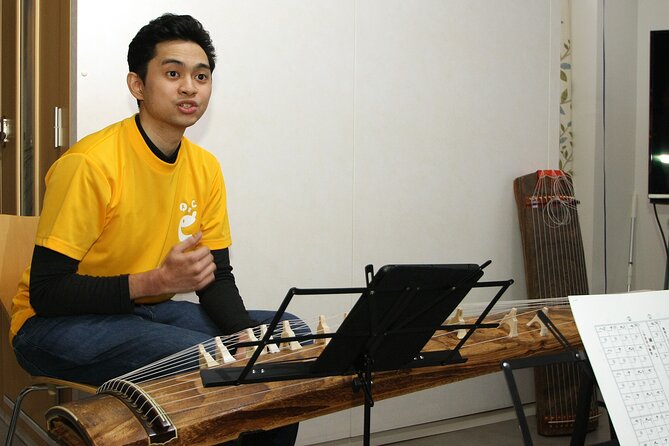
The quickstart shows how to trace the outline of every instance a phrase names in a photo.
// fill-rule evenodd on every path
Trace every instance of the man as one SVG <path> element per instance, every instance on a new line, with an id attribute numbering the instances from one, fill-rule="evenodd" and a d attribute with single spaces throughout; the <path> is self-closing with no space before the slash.
<path id="1" fill-rule="evenodd" d="M 207 340 L 216 335 L 233 333 L 271 318 L 274 312 L 247 311 L 236 287 L 229 260 L 230 237 L 224 181 L 216 158 L 184 137 L 185 130 L 197 122 L 206 110 L 211 94 L 215 55 L 209 35 L 198 21 L 189 16 L 166 14 L 144 26 L 129 45 L 127 86 L 139 104 L 139 113 L 80 140 L 52 166 L 46 177 L 47 186 L 31 267 L 26 270 L 14 301 L 10 336 L 19 362 L 29 373 L 99 385 L 107 380 Z M 243 444 L 294 444 L 297 425 L 257 437 L 249 436 Z M 196 291 L 201 304 L 170 300 L 175 293 Z"/>

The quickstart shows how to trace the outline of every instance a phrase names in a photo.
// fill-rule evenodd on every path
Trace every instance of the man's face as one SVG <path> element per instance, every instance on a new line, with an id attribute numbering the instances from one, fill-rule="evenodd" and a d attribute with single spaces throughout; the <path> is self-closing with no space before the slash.
<path id="1" fill-rule="evenodd" d="M 198 44 L 188 41 L 177 40 L 164 42 L 156 45 L 155 57 L 149 61 L 145 80 L 141 89 L 142 103 L 140 111 L 143 125 L 167 130 L 166 127 L 183 132 L 186 128 L 196 123 L 206 110 L 211 94 L 212 86 L 211 71 L 206 54 Z"/>

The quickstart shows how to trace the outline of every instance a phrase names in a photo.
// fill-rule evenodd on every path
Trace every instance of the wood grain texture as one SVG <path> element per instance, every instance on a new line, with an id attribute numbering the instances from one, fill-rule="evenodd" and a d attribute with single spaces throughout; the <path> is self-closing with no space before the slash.
<path id="1" fill-rule="evenodd" d="M 514 179 L 514 193 L 517 207 L 520 231 L 523 248 L 527 295 L 529 299 L 566 297 L 570 295 L 585 295 L 589 292 L 582 238 L 571 177 L 558 171 L 554 171 L 550 174 L 542 177 L 536 172 Z M 537 420 L 538 432 L 543 435 L 569 435 L 573 430 L 578 389 L 580 379 L 577 367 L 571 363 L 535 368 L 535 392 L 537 404 Z M 595 418 L 598 410 L 593 399 L 592 413 Z M 597 422 L 592 422 L 589 428 L 594 429 Z"/>
<path id="2" fill-rule="evenodd" d="M 198 445 L 212 445 L 235 438 L 242 432 L 264 429 L 270 429 L 362 405 L 363 395 L 352 390 L 353 376 L 342 376 L 314 379 L 252 384 L 227 387 L 202 387 L 197 373 L 172 377 L 156 382 L 141 385 L 167 413 L 178 430 L 178 437 L 168 443 L 175 446 Z M 502 329 L 480 329 L 470 338 L 460 352 L 468 360 L 462 364 L 378 373 L 374 374 L 373 393 L 375 400 L 390 398 L 498 371 L 503 360 L 561 351 L 559 344 L 552 336 L 540 337 L 538 328 L 529 331 L 525 325 L 536 314 L 532 312 L 518 316 L 520 335 L 510 339 Z M 130 409 L 110 395 L 97 395 L 87 399 L 65 404 L 49 411 L 47 415 L 50 435 L 62 445 L 130 445 L 149 444 L 141 424 Z M 551 318 L 573 345 L 580 346 L 580 340 L 569 309 L 551 309 Z M 434 336 L 422 351 L 452 349 L 458 342 L 454 334 Z M 500 316 L 489 316 L 489 320 L 499 320 Z"/>

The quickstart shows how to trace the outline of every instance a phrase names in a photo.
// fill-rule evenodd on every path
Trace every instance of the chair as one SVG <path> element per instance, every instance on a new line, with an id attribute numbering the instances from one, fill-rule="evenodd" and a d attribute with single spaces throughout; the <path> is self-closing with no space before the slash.
<path id="1" fill-rule="evenodd" d="M 61 389 L 74 389 L 93 394 L 97 388 L 89 385 L 45 377 L 36 377 L 27 375 L 21 370 L 9 345 L 7 335 L 11 313 L 12 299 L 17 289 L 17 285 L 24 270 L 31 260 L 38 220 L 38 217 L 31 217 L 7 215 L 0 215 L 0 271 L 0 299 L 2 303 L 2 328 L 3 332 L 0 338 L 2 343 L 3 373 L 10 375 L 12 380 L 27 383 L 16 397 L 6 438 L 5 446 L 10 446 L 13 440 L 23 400 L 30 393 L 36 391 L 49 391 L 52 395 Z"/>

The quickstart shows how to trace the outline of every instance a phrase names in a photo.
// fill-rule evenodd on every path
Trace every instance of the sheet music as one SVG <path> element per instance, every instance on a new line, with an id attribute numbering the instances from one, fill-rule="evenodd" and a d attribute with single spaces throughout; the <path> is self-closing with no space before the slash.
<path id="1" fill-rule="evenodd" d="M 669 291 L 649 292 L 569 297 L 575 321 L 596 377 L 609 414 L 621 444 L 646 446 L 669 445 Z"/>

